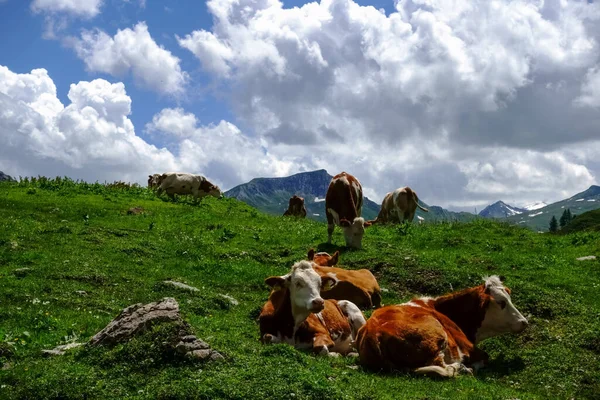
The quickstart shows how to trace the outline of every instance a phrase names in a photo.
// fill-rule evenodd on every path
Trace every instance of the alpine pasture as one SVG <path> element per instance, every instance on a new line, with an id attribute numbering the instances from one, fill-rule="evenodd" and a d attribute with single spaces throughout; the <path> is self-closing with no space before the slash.
<path id="1" fill-rule="evenodd" d="M 0 185 L 0 399 L 42 398 L 237 399 L 293 398 L 298 399 L 539 399 L 598 398 L 600 391 L 600 260 L 577 261 L 578 256 L 600 255 L 600 232 L 575 232 L 564 235 L 539 234 L 523 228 L 480 218 L 468 223 L 437 223 L 370 227 L 364 235 L 362 250 L 346 250 L 341 230 L 335 229 L 332 245 L 327 245 L 327 225 L 318 221 L 266 215 L 234 199 L 208 197 L 197 203 L 190 198 L 158 198 L 151 190 L 135 186 L 91 184 L 63 179 L 34 179 Z M 287 273 L 294 262 L 305 258 L 309 248 L 332 253 L 340 249 L 340 265 L 350 269 L 371 269 L 382 289 L 383 304 L 401 303 L 421 295 L 434 296 L 480 284 L 484 276 L 495 274 L 506 277 L 505 283 L 512 291 L 512 302 L 529 320 L 530 325 L 521 335 L 507 335 L 483 341 L 480 347 L 490 354 L 490 365 L 474 375 L 442 380 L 404 373 L 378 373 L 362 369 L 354 357 L 324 358 L 285 345 L 261 345 L 256 318 L 269 293 L 264 278 Z M 226 358 L 209 364 L 176 360 L 164 347 L 171 334 L 166 322 L 130 342 L 110 348 L 78 347 L 61 356 L 44 357 L 41 350 L 72 342 L 86 342 L 130 304 L 155 302 L 165 297 L 174 297 L 195 333 Z M 195 293 L 162 284 L 166 279 L 181 282 L 201 289 Z M 127 213 L 133 207 L 141 207 L 141 213 Z M 237 305 L 221 295 L 233 296 Z"/>

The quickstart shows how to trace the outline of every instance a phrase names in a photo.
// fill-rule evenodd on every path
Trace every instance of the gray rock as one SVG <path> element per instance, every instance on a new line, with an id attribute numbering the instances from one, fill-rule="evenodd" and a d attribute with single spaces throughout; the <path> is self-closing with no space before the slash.
<path id="1" fill-rule="evenodd" d="M 198 288 L 179 282 L 175 281 L 171 281 L 170 280 L 166 281 L 163 281 L 163 284 L 170 286 L 176 287 L 176 288 L 188 291 L 194 292 L 198 292 L 199 290 Z"/>
<path id="2" fill-rule="evenodd" d="M 208 344 L 201 340 L 198 339 L 192 342 L 185 342 L 181 341 L 176 345 L 176 349 L 178 352 L 183 354 L 197 350 L 209 349 L 210 347 Z"/>
<path id="3" fill-rule="evenodd" d="M 203 360 L 208 358 L 211 354 L 211 350 L 209 349 L 201 349 L 199 350 L 195 350 L 191 352 L 188 352 L 186 355 L 187 358 Z"/>
<path id="4" fill-rule="evenodd" d="M 25 268 L 20 268 L 13 270 L 13 274 L 17 277 L 21 278 L 24 277 L 34 270 L 30 269 L 32 268 L 23 267 Z"/>
<path id="5" fill-rule="evenodd" d="M 235 306 L 239 305 L 239 303 L 236 299 L 229 295 L 223 294 L 218 294 L 218 296 L 225 299 L 229 301 L 231 305 Z"/>
<path id="6" fill-rule="evenodd" d="M 183 337 L 180 339 L 184 342 L 192 342 L 198 339 L 197 338 L 195 335 L 188 335 Z"/>
<path id="7" fill-rule="evenodd" d="M 210 358 L 212 361 L 223 360 L 224 358 L 221 354 L 213 350 L 211 353 Z"/>
<path id="8" fill-rule="evenodd" d="M 81 296 L 86 296 L 87 294 L 87 292 L 82 290 L 77 290 L 75 293 Z"/>
<path id="9" fill-rule="evenodd" d="M 90 345 L 110 345 L 128 340 L 133 336 L 143 332 L 155 323 L 160 322 L 183 322 L 180 317 L 178 302 L 173 298 L 164 298 L 160 301 L 144 305 L 140 303 L 127 307 L 112 321 L 102 330 L 89 340 Z"/>
<path id="10" fill-rule="evenodd" d="M 64 355 L 66 351 L 75 348 L 82 346 L 85 343 L 79 343 L 73 342 L 75 343 L 71 343 L 64 345 L 60 345 L 50 350 L 42 350 L 43 355 L 53 356 L 57 356 Z"/>
<path id="11" fill-rule="evenodd" d="M 597 257 L 593 255 L 589 256 L 586 256 L 577 258 L 576 260 L 580 261 L 595 260 Z"/>

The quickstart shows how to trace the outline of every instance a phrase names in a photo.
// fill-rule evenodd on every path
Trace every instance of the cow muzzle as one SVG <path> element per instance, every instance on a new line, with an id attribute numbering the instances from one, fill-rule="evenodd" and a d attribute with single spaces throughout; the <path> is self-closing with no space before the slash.
<path id="1" fill-rule="evenodd" d="M 321 298 L 318 298 L 313 300 L 312 299 L 310 311 L 314 313 L 317 313 L 323 310 L 325 305 L 325 301 Z"/>

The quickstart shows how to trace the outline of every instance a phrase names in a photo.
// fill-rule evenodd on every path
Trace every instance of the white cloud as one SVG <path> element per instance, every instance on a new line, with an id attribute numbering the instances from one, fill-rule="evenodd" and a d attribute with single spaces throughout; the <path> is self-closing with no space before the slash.
<path id="1" fill-rule="evenodd" d="M 141 86 L 163 94 L 178 96 L 183 94 L 189 78 L 187 73 L 181 69 L 180 60 L 169 51 L 157 44 L 151 36 L 145 23 L 140 21 L 133 29 L 127 28 L 119 31 L 112 37 L 98 29 L 83 32 L 80 39 L 71 38 L 71 43 L 80 59 L 84 61 L 89 71 L 106 73 L 120 78 L 130 72 L 133 76 L 136 83 Z"/>
<path id="2" fill-rule="evenodd" d="M 176 170 L 203 174 L 226 188 L 257 175 L 278 170 L 281 174 L 289 173 L 291 164 L 275 158 L 264 150 L 259 141 L 247 137 L 233 124 L 223 121 L 217 125 L 199 126 L 194 116 L 180 109 L 162 110 L 149 125 L 158 134 L 176 135 L 175 152 L 149 144 L 135 133 L 133 124 L 128 117 L 131 111 L 131 100 L 121 82 L 113 84 L 101 79 L 71 85 L 68 95 L 71 104 L 65 106 L 56 98 L 56 87 L 45 69 L 38 69 L 26 74 L 17 74 L 0 65 L 0 135 L 3 144 L 0 148 L 0 170 L 11 175 L 65 175 L 90 181 L 121 180 L 145 183 L 148 174 Z M 175 123 L 177 119 L 188 120 L 183 125 Z"/>
<path id="3" fill-rule="evenodd" d="M 598 3 L 556 1 L 478 1 L 408 0 L 395 2 L 397 11 L 387 16 L 371 6 L 361 6 L 350 0 L 323 0 L 287 10 L 278 0 L 209 0 L 207 6 L 215 21 L 211 30 L 198 30 L 178 38 L 179 44 L 197 57 L 205 71 L 231 87 L 230 99 L 237 116 L 265 141 L 273 155 L 295 154 L 304 168 L 325 167 L 331 172 L 355 171 L 371 197 L 379 199 L 389 190 L 406 184 L 413 185 L 422 197 L 434 204 L 457 204 L 476 201 L 485 202 L 516 193 L 525 201 L 559 198 L 562 192 L 576 191 L 594 182 L 600 169 L 588 160 L 582 164 L 576 148 L 577 144 L 595 148 L 590 143 L 597 138 L 598 117 L 591 109 L 574 104 L 575 98 L 589 106 L 596 100 L 596 65 L 600 52 L 600 7 Z M 478 169 L 493 168 L 493 175 Z M 582 77 L 589 71 L 583 86 Z"/>
<path id="4" fill-rule="evenodd" d="M 100 13 L 100 9 L 103 4 L 103 0 L 34 0 L 31 4 L 31 10 L 37 13 L 39 12 L 52 13 L 64 13 L 83 18 L 92 18 Z"/>
<path id="5" fill-rule="evenodd" d="M 587 73 L 584 81 L 581 88 L 581 95 L 574 101 L 576 105 L 598 108 L 600 107 L 600 66 L 595 66 L 597 67 L 590 68 Z"/>

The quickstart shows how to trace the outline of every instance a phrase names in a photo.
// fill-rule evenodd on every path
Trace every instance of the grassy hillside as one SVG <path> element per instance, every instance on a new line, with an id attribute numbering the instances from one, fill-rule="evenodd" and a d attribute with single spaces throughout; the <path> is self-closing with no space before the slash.
<path id="1" fill-rule="evenodd" d="M 342 250 L 341 262 L 349 268 L 371 268 L 385 290 L 384 305 L 405 301 L 416 295 L 435 295 L 481 283 L 482 275 L 495 274 L 506 275 L 506 283 L 513 291 L 513 302 L 530 321 L 530 328 L 520 336 L 505 336 L 484 341 L 481 347 L 491 355 L 492 365 L 475 376 L 446 381 L 403 374 L 380 374 L 353 368 L 357 360 L 320 358 L 284 345 L 263 346 L 259 343 L 256 317 L 269 292 L 263 281 L 266 276 L 287 273 L 293 262 L 303 258 L 310 247 L 333 252 L 344 240 L 337 228 L 333 246 L 326 246 L 326 224 L 309 220 L 293 220 L 265 215 L 234 199 L 207 199 L 197 206 L 186 200 L 174 203 L 159 199 L 145 189 L 108 188 L 104 186 L 62 182 L 0 184 L 0 365 L 0 399 L 37 398 L 162 398 L 249 399 L 284 398 L 307 399 L 496 399 L 597 398 L 600 388 L 600 265 L 599 261 L 575 262 L 575 257 L 600 254 L 600 233 L 588 232 L 562 236 L 537 234 L 526 229 L 481 219 L 470 222 L 368 228 L 361 251 Z M 225 356 L 224 361 L 200 365 L 174 362 L 160 357 L 160 331 L 111 350 L 76 349 L 59 358 L 44 358 L 40 352 L 71 339 L 86 341 L 128 305 L 155 301 L 167 296 L 175 297 L 196 334 Z M 196 293 L 182 292 L 159 284 L 166 279 L 178 280 L 202 289 Z M 126 210 L 137 205 L 144 208 L 145 215 L 127 215 Z M 229 294 L 239 301 L 237 307 L 223 301 L 218 294 Z"/>
<path id="2" fill-rule="evenodd" d="M 559 231 L 564 234 L 569 233 L 585 231 L 600 231 L 600 209 L 597 210 L 589 211 L 579 215 L 574 219 L 567 225 Z"/>

